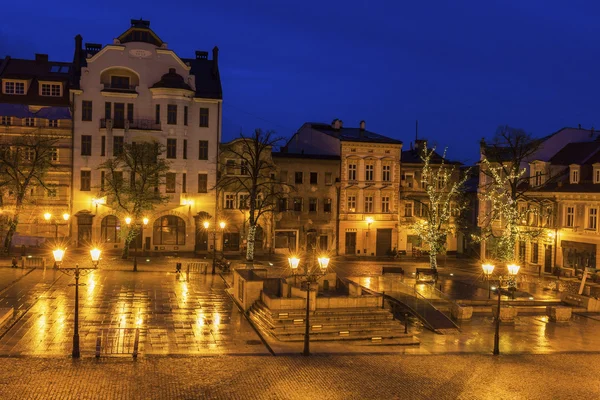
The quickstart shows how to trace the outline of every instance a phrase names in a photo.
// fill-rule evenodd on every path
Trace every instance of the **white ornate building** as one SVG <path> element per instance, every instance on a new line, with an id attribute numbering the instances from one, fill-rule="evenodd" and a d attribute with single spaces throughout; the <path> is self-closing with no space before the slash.
<path id="1" fill-rule="evenodd" d="M 98 166 L 121 149 L 123 144 L 139 141 L 157 141 L 167 149 L 164 155 L 171 163 L 171 169 L 166 176 L 166 184 L 159 190 L 169 196 L 169 202 L 147 216 L 150 221 L 139 242 L 148 251 L 207 251 L 208 245 L 202 227 L 203 219 L 215 212 L 215 169 L 221 132 L 222 93 L 218 65 L 218 47 L 213 48 L 212 60 L 208 60 L 208 52 L 196 51 L 195 58 L 181 58 L 151 30 L 149 21 L 131 20 L 131 27 L 108 45 L 87 44 L 83 48 L 81 36 L 77 35 L 74 62 L 74 79 L 72 83 L 71 98 L 74 112 L 73 211 L 73 239 L 79 247 L 94 243 L 104 243 L 105 249 L 122 247 L 124 240 L 118 235 L 125 222 L 97 194 L 103 182 L 103 173 Z"/>

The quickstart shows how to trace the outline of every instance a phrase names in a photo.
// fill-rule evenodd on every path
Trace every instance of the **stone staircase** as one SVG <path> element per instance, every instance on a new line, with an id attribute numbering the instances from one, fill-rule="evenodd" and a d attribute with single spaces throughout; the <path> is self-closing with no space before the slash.
<path id="1" fill-rule="evenodd" d="M 404 327 L 399 321 L 395 320 L 389 311 L 379 308 L 342 308 L 338 309 L 319 309 L 310 315 L 310 341 L 364 340 L 370 344 L 409 345 L 420 343 L 409 333 L 404 333 Z M 248 311 L 250 320 L 263 332 L 281 341 L 287 342 L 304 340 L 306 309 L 280 310 L 270 310 L 260 301 L 256 301 Z"/>

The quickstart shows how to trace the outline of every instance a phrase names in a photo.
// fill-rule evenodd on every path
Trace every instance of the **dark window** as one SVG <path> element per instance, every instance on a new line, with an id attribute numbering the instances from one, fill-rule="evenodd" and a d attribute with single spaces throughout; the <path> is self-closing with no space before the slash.
<path id="1" fill-rule="evenodd" d="M 187 139 L 184 139 L 183 142 L 183 159 L 187 159 Z"/>
<path id="2" fill-rule="evenodd" d="M 112 107 L 111 102 L 105 102 L 105 119 L 111 119 L 112 113 Z"/>
<path id="3" fill-rule="evenodd" d="M 538 243 L 532 243 L 531 256 L 531 262 L 535 264 L 539 263 L 538 262 L 539 252 L 539 247 Z"/>
<path id="4" fill-rule="evenodd" d="M 130 187 L 131 189 L 135 189 L 136 183 L 136 175 L 135 171 L 130 171 Z"/>
<path id="5" fill-rule="evenodd" d="M 332 199 L 328 198 L 326 200 L 325 198 L 323 205 L 324 203 L 324 212 L 327 213 L 331 213 L 331 200 Z"/>
<path id="6" fill-rule="evenodd" d="M 134 116 L 134 104 L 130 103 L 128 103 L 127 106 L 127 119 L 129 122 L 133 122 Z"/>
<path id="7" fill-rule="evenodd" d="M 309 198 L 309 212 L 316 212 L 317 210 L 317 199 L 315 198 Z"/>
<path id="8" fill-rule="evenodd" d="M 298 184 L 302 184 L 303 182 L 303 172 L 295 172 L 295 183 Z"/>
<path id="9" fill-rule="evenodd" d="M 117 188 L 119 188 L 122 186 L 123 182 L 123 171 L 114 171 L 113 174 L 113 186 Z"/>
<path id="10" fill-rule="evenodd" d="M 101 156 L 105 156 L 106 150 L 106 136 L 101 136 Z"/>
<path id="11" fill-rule="evenodd" d="M 91 121 L 92 119 L 92 101 L 82 101 L 82 121 Z"/>
<path id="12" fill-rule="evenodd" d="M 226 174 L 231 175 L 235 174 L 235 161 L 230 159 L 226 161 Z"/>
<path id="13" fill-rule="evenodd" d="M 113 216 L 106 216 L 101 223 L 101 239 L 103 243 L 120 243 L 120 222 L 117 217 Z"/>
<path id="14" fill-rule="evenodd" d="M 176 181 L 176 173 L 166 173 L 166 193 L 175 193 Z"/>
<path id="15" fill-rule="evenodd" d="M 303 211 L 302 210 L 302 198 L 300 197 L 295 197 L 294 200 L 294 206 L 293 206 L 294 211 L 299 212 Z"/>
<path id="16" fill-rule="evenodd" d="M 91 171 L 81 171 L 80 188 L 81 191 L 90 191 L 91 189 Z"/>
<path id="17" fill-rule="evenodd" d="M 81 138 L 81 155 L 84 156 L 91 156 L 92 152 L 92 136 L 90 135 L 82 135 Z"/>
<path id="18" fill-rule="evenodd" d="M 200 108 L 199 125 L 201 127 L 208 127 L 209 125 L 209 109 L 207 108 Z"/>
<path id="19" fill-rule="evenodd" d="M 128 89 L 130 88 L 129 81 L 130 83 L 129 77 L 115 76 L 111 76 L 111 88 L 120 89 Z"/>
<path id="20" fill-rule="evenodd" d="M 318 185 L 318 173 L 316 172 L 310 172 L 310 184 L 316 185 L 317 183 Z"/>
<path id="21" fill-rule="evenodd" d="M 114 136 L 113 139 L 113 154 L 114 156 L 118 156 L 122 154 L 123 153 L 124 143 L 124 137 L 122 136 Z"/>
<path id="22" fill-rule="evenodd" d="M 100 190 L 103 191 L 104 191 L 105 187 L 105 171 L 101 171 L 101 175 Z"/>
<path id="23" fill-rule="evenodd" d="M 246 160 L 242 160 L 240 166 L 240 175 L 249 175 L 249 172 L 248 163 Z"/>
<path id="24" fill-rule="evenodd" d="M 199 143 L 199 160 L 208 160 L 208 141 L 202 140 L 200 140 Z"/>
<path id="25" fill-rule="evenodd" d="M 184 106 L 184 125 L 187 126 L 188 124 L 188 106 Z"/>
<path id="26" fill-rule="evenodd" d="M 207 193 L 207 174 L 198 174 L 198 193 Z"/>
<path id="27" fill-rule="evenodd" d="M 114 116 L 113 127 L 116 128 L 124 128 L 125 114 L 125 104 L 123 103 L 115 103 L 114 106 Z"/>
<path id="28" fill-rule="evenodd" d="M 167 107 L 167 124 L 171 124 L 172 125 L 177 124 L 177 105 L 169 104 Z"/>
<path id="29" fill-rule="evenodd" d="M 278 210 L 279 212 L 283 212 L 287 211 L 288 204 L 287 203 L 288 198 L 280 198 L 278 201 Z"/>
<path id="30" fill-rule="evenodd" d="M 239 232 L 224 232 L 223 235 L 223 246 L 225 251 L 239 251 L 240 236 Z"/>
<path id="31" fill-rule="evenodd" d="M 187 193 L 187 175 L 188 174 L 184 173 L 182 175 L 182 193 Z"/>
<path id="32" fill-rule="evenodd" d="M 160 111 L 160 104 L 157 104 L 155 108 L 155 122 L 156 124 L 160 124 L 161 120 Z"/>
<path id="33" fill-rule="evenodd" d="M 176 159 L 177 145 L 177 139 L 167 139 L 167 147 L 166 158 L 172 159 Z"/>
<path id="34" fill-rule="evenodd" d="M 185 245 L 186 228 L 185 223 L 181 218 L 174 216 L 163 216 L 156 220 L 153 226 L 153 241 L 154 245 Z"/>

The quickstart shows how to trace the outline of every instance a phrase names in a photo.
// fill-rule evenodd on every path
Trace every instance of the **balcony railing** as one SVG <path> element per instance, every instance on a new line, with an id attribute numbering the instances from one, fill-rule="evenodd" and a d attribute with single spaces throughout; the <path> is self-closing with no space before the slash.
<path id="1" fill-rule="evenodd" d="M 130 85 L 116 84 L 104 83 L 104 90 L 118 92 L 136 92 L 136 85 Z"/>
<path id="2" fill-rule="evenodd" d="M 114 129 L 145 130 L 161 130 L 161 124 L 154 121 L 156 120 L 148 119 L 136 119 L 129 121 L 130 120 L 113 119 L 109 119 L 102 118 L 100 121 L 100 128 L 105 130 L 108 126 Z"/>

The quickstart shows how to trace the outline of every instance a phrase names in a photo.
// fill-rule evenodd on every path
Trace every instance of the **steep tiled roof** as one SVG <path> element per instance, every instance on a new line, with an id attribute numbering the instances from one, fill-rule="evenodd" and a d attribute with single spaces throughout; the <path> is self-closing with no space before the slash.
<path id="1" fill-rule="evenodd" d="M 322 160 L 333 160 L 338 161 L 342 158 L 338 155 L 332 155 L 310 154 L 299 153 L 277 152 L 272 152 L 272 158 L 294 158 Z"/>
<path id="2" fill-rule="evenodd" d="M 321 123 L 308 123 L 312 129 L 319 131 L 331 136 L 338 138 L 342 141 L 359 142 L 384 143 L 393 144 L 402 144 L 402 141 L 390 138 L 370 131 L 357 128 L 349 128 L 343 127 L 336 129 L 329 124 Z"/>
<path id="3" fill-rule="evenodd" d="M 188 63 L 191 67 L 191 74 L 195 75 L 196 89 L 195 96 L 201 98 L 222 99 L 222 89 L 220 77 L 217 61 L 199 58 L 191 59 L 186 58 L 181 60 L 185 63 Z"/>
<path id="4" fill-rule="evenodd" d="M 550 159 L 550 163 L 554 165 L 561 165 L 566 166 L 572 164 L 583 164 L 585 163 L 600 150 L 600 141 L 596 141 L 592 142 L 569 143 L 565 146 L 555 155 Z"/>

